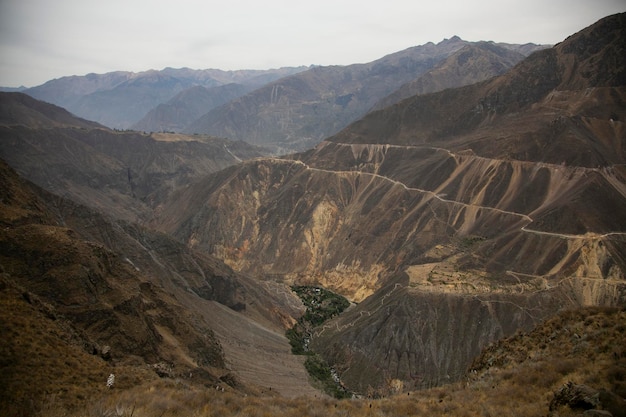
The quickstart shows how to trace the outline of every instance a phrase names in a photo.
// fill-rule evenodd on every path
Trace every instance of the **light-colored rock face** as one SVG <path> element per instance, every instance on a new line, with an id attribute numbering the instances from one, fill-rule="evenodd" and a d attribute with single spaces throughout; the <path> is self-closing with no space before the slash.
<path id="1" fill-rule="evenodd" d="M 540 288 L 568 276 L 624 279 L 618 254 L 621 240 L 626 236 L 619 228 L 620 212 L 616 219 L 608 216 L 616 208 L 580 201 L 580 196 L 602 186 L 608 194 L 621 195 L 623 186 L 620 169 L 611 168 L 599 169 L 495 159 L 430 147 L 324 143 L 307 162 L 269 159 L 254 161 L 243 166 L 210 194 L 209 204 L 191 209 L 194 214 L 185 223 L 188 242 L 193 246 L 210 248 L 236 269 L 283 277 L 287 282 L 318 283 L 334 289 L 356 301 L 361 301 L 382 286 L 391 271 L 407 268 L 417 283 L 424 271 L 436 281 L 448 281 L 448 286 L 486 289 L 509 292 Z M 581 224 L 580 218 L 572 222 L 567 216 L 580 204 L 587 204 L 592 224 Z M 329 166 L 332 155 L 336 157 L 338 167 Z M 615 199 L 618 208 L 625 203 Z"/>

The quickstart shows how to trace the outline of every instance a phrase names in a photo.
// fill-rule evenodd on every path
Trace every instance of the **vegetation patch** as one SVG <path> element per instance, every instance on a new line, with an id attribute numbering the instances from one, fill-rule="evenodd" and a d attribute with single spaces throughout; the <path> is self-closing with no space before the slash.
<path id="1" fill-rule="evenodd" d="M 342 296 L 320 287 L 310 286 L 293 286 L 291 289 L 300 297 L 306 308 L 305 314 L 301 317 L 293 327 L 286 332 L 292 348 L 292 353 L 298 355 L 307 354 L 309 351 L 309 343 L 312 328 L 320 325 L 344 311 L 350 305 L 349 301 Z"/>
<path id="2" fill-rule="evenodd" d="M 337 374 L 326 362 L 319 354 L 312 354 L 307 357 L 304 365 L 310 375 L 324 392 L 333 397 L 339 399 L 349 398 L 353 396 L 341 383 Z"/>
<path id="3" fill-rule="evenodd" d="M 295 286 L 291 289 L 298 295 L 305 305 L 307 309 L 302 319 L 313 326 L 317 326 L 338 315 L 346 309 L 349 305 L 349 301 L 342 296 L 320 287 L 302 286 Z"/>
<path id="4" fill-rule="evenodd" d="M 336 398 L 348 398 L 352 395 L 342 386 L 336 373 L 321 356 L 310 350 L 309 343 L 313 328 L 338 315 L 350 305 L 349 301 L 342 296 L 320 287 L 310 286 L 293 286 L 292 290 L 300 297 L 306 308 L 306 312 L 291 329 L 287 330 L 286 335 L 290 342 L 293 354 L 300 355 L 308 355 L 305 363 L 305 367 L 310 375 L 324 392 Z"/>
<path id="5" fill-rule="evenodd" d="M 486 240 L 486 238 L 481 236 L 464 236 L 460 241 L 459 245 L 462 250 L 468 250 L 478 243 L 482 242 Z"/>

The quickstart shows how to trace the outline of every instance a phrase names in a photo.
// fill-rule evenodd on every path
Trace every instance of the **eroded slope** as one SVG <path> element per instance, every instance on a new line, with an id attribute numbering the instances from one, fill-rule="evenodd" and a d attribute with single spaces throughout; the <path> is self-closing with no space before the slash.
<path id="1" fill-rule="evenodd" d="M 238 270 L 249 271 L 290 282 L 323 284 L 357 301 L 364 301 L 331 328 L 318 332 L 317 343 L 358 390 L 396 376 L 406 382 L 418 372 L 428 384 L 456 378 L 480 348 L 520 327 L 526 328 L 561 309 L 584 305 L 622 305 L 625 300 L 626 244 L 625 132 L 624 14 L 609 17 L 549 50 L 537 52 L 501 77 L 475 85 L 407 99 L 398 104 L 372 113 L 310 151 L 280 159 L 264 159 L 247 162 L 179 192 L 175 204 L 165 204 L 155 224 L 194 247 L 216 254 Z"/>

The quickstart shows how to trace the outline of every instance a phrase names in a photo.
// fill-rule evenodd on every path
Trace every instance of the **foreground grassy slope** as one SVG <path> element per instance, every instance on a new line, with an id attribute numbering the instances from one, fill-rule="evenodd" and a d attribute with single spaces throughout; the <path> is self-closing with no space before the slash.
<path id="1" fill-rule="evenodd" d="M 138 374 L 131 380 L 107 390 L 102 377 L 108 371 L 98 366 L 88 368 L 89 362 L 78 361 L 74 370 L 60 359 L 36 377 L 38 383 L 57 371 L 54 393 L 38 405 L 42 415 L 52 416 L 73 415 L 101 417 L 110 415 L 123 416 L 245 416 L 249 417 L 284 416 L 408 416 L 416 415 L 495 416 L 533 416 L 544 415 L 575 416 L 584 411 L 565 405 L 549 408 L 556 394 L 566 383 L 583 384 L 594 390 L 602 390 L 609 399 L 600 406 L 615 416 L 624 415 L 626 388 L 626 310 L 590 308 L 564 312 L 526 333 L 520 333 L 492 345 L 477 359 L 462 382 L 423 391 L 411 392 L 384 397 L 337 400 L 326 397 L 286 399 L 269 392 L 247 395 L 224 383 L 211 387 L 200 387 L 179 379 L 143 378 Z M 90 400 L 81 408 L 68 414 L 63 391 L 85 381 L 85 388 L 78 394 Z M 25 368 L 12 375 L 13 381 L 26 381 L 32 374 Z M 45 337 L 36 331 L 37 325 L 31 322 L 34 332 L 25 332 L 32 337 Z M 5 352 L 7 341 L 3 337 L 0 342 Z M 14 303 L 25 305 L 23 299 Z"/>

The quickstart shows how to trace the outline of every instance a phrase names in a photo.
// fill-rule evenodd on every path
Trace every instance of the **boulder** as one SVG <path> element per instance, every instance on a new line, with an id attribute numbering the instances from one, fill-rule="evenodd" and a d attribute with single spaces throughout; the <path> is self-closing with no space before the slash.
<path id="1" fill-rule="evenodd" d="M 560 407 L 566 405 L 573 409 L 591 410 L 599 408 L 600 404 L 600 392 L 588 386 L 575 384 L 572 381 L 568 382 L 555 392 L 554 396 L 550 403 L 550 411 L 554 411 Z"/>

